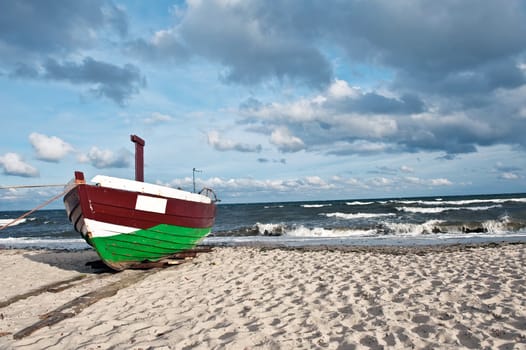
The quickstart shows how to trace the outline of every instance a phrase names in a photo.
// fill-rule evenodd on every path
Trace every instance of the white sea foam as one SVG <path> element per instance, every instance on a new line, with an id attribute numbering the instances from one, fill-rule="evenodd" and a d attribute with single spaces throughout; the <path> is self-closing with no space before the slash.
<path id="1" fill-rule="evenodd" d="M 415 236 L 425 234 L 433 233 L 437 226 L 445 221 L 439 220 L 430 220 L 423 223 L 418 224 L 404 223 L 385 223 L 385 225 L 388 229 L 390 234 L 400 236 Z"/>
<path id="2" fill-rule="evenodd" d="M 258 229 L 259 234 L 264 235 L 272 235 L 281 234 L 283 230 L 283 226 L 282 224 L 278 224 L 268 223 L 269 224 L 256 223 L 256 226 Z"/>
<path id="3" fill-rule="evenodd" d="M 333 205 L 331 204 L 305 204 L 301 205 L 301 207 L 308 208 L 316 208 L 329 207 Z"/>
<path id="4" fill-rule="evenodd" d="M 366 202 L 358 201 L 354 201 L 352 202 L 346 202 L 346 205 L 350 206 L 367 205 L 373 204 L 376 202 Z"/>
<path id="5" fill-rule="evenodd" d="M 467 207 L 432 207 L 428 208 L 420 207 L 396 207 L 397 210 L 406 212 L 415 213 L 440 213 L 446 211 L 464 210 L 479 211 L 488 210 L 490 209 L 502 207 L 501 203 L 496 205 L 487 206 Z"/>
<path id="6" fill-rule="evenodd" d="M 277 235 L 292 237 L 327 237 L 325 238 L 337 237 L 372 236 L 376 235 L 376 229 L 361 230 L 359 229 L 331 229 L 320 227 L 309 228 L 301 225 L 290 228 L 285 227 L 283 224 L 264 224 L 258 223 L 256 225 L 261 236 L 279 236 Z"/>
<path id="7" fill-rule="evenodd" d="M 390 202 L 395 203 L 405 204 L 412 205 L 410 204 L 429 205 L 465 205 L 478 204 L 491 203 L 500 204 L 508 202 L 526 203 L 526 198 L 496 198 L 494 199 L 482 199 L 460 200 L 447 200 L 437 199 L 432 201 L 416 200 L 393 200 Z"/>
<path id="8" fill-rule="evenodd" d="M 375 218 L 379 217 L 383 217 L 396 216 L 396 214 L 392 213 L 346 213 L 337 212 L 333 213 L 325 213 L 319 214 L 329 217 L 333 217 L 350 220 L 355 219 Z"/>
<path id="9" fill-rule="evenodd" d="M 508 225 L 510 222 L 510 217 L 506 215 L 497 220 L 489 220 L 485 221 L 482 223 L 482 227 L 488 232 L 486 233 L 497 234 L 502 234 L 508 232 Z"/>
<path id="10" fill-rule="evenodd" d="M 309 228 L 302 226 L 298 226 L 285 232 L 285 236 L 296 237 L 314 237 L 312 238 L 321 237 L 327 238 L 338 237 L 350 237 L 369 236 L 373 236 L 377 234 L 375 229 L 366 230 L 348 229 L 329 229 L 318 227 L 313 228 Z"/>
<path id="11" fill-rule="evenodd" d="M 285 206 L 283 205 L 271 205 L 269 206 L 264 206 L 265 209 L 278 208 L 282 208 Z"/>

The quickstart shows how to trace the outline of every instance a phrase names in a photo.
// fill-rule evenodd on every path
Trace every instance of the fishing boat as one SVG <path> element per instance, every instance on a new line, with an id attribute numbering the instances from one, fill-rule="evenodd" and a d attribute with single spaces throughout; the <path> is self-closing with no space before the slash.
<path id="1" fill-rule="evenodd" d="M 212 190 L 207 188 L 198 193 L 191 192 L 144 182 L 143 148 L 145 144 L 144 140 L 135 135 L 131 135 L 131 141 L 135 143 L 135 180 L 98 175 L 91 180 L 91 184 L 87 183 L 82 172 L 76 170 L 74 179 L 69 183 L 63 199 L 67 214 L 76 231 L 80 233 L 87 243 L 93 247 L 106 265 L 115 270 L 120 270 L 141 266 L 149 262 L 157 262 L 192 249 L 211 231 L 215 218 L 217 198 Z"/>

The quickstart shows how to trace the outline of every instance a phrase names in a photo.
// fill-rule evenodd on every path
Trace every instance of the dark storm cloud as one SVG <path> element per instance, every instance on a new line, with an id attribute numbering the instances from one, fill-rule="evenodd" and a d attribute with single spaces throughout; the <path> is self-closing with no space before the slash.
<path id="1" fill-rule="evenodd" d="M 425 107 L 420 99 L 407 96 L 392 98 L 376 94 L 371 99 L 378 102 L 369 104 L 371 93 L 355 93 L 348 97 L 332 96 L 330 91 L 309 100 L 303 100 L 287 104 L 266 104 L 257 100 L 249 100 L 240 105 L 239 113 L 242 117 L 239 122 L 246 125 L 246 130 L 271 136 L 272 131 L 284 126 L 296 137 L 302 140 L 306 151 L 319 152 L 336 155 L 391 153 L 428 151 L 445 153 L 445 159 L 453 159 L 456 154 L 477 152 L 480 146 L 490 146 L 499 144 L 518 145 L 526 145 L 523 133 L 526 127 L 524 117 L 519 115 L 517 103 L 513 98 L 501 99 L 491 98 L 488 106 L 446 112 Z M 517 99 L 526 88 L 517 90 Z"/>
<path id="2" fill-rule="evenodd" d="M 16 68 L 8 75 L 12 78 L 38 78 L 39 76 L 38 68 L 25 63 L 19 62 L 16 66 Z"/>
<path id="3" fill-rule="evenodd" d="M 335 7 L 327 6 L 327 16 L 319 16 L 318 25 L 327 38 L 343 48 L 351 61 L 383 66 L 395 72 L 394 86 L 401 91 L 421 91 L 459 97 L 465 94 L 483 94 L 501 88 L 513 88 L 525 84 L 525 76 L 517 67 L 526 46 L 526 13 L 524 1 L 509 1 L 504 4 L 500 1 L 437 1 L 425 0 L 394 3 L 390 1 L 349 1 Z"/>
<path id="4" fill-rule="evenodd" d="M 191 1 L 176 11 L 178 15 L 172 28 L 160 28 L 150 37 L 126 38 L 117 44 L 144 62 L 177 64 L 202 60 L 223 66 L 218 76 L 223 82 L 250 85 L 277 81 L 299 83 L 316 91 L 301 101 L 277 104 L 254 97 L 239 104 L 239 115 L 247 130 L 268 134 L 278 148 L 292 140 L 306 150 L 338 154 L 389 152 L 442 151 L 449 157 L 462 153 L 475 152 L 481 146 L 502 144 L 526 146 L 523 133 L 526 128 L 526 4 L 520 0 L 443 0 L 405 0 L 291 1 Z M 122 104 L 141 88 L 144 80 L 136 66 L 118 66 L 88 57 L 80 63 L 61 53 L 75 53 L 94 44 L 101 29 L 116 33 L 121 40 L 127 29 L 126 15 L 113 4 L 105 1 L 11 2 L 0 0 L 0 63 L 9 61 L 11 77 L 41 78 L 91 86 L 95 93 Z M 356 67 L 366 67 L 365 72 L 373 72 L 375 81 L 367 81 L 367 87 L 335 97 L 325 88 Z M 219 139 L 216 149 L 259 150 Z M 356 83 L 371 78 L 366 74 Z M 325 100 L 314 100 L 315 95 L 321 95 Z"/>
<path id="5" fill-rule="evenodd" d="M 91 92 L 98 96 L 107 98 L 120 105 L 124 105 L 131 96 L 136 93 L 146 84 L 146 80 L 141 74 L 138 68 L 131 64 L 127 64 L 121 67 L 109 63 L 98 61 L 90 57 L 86 57 L 81 63 L 67 61 L 61 62 L 49 58 L 40 68 L 41 72 L 35 67 L 25 64 L 19 64 L 15 70 L 10 74 L 10 78 L 27 78 L 57 81 L 65 81 L 72 84 L 89 86 Z"/>
<path id="6" fill-rule="evenodd" d="M 319 88 L 329 84 L 333 76 L 331 64 L 314 43 L 310 43 L 297 33 L 298 28 L 294 27 L 292 32 L 285 31 L 281 23 L 275 23 L 274 4 L 254 1 L 231 3 L 221 3 L 216 1 L 190 3 L 179 25 L 173 30 L 160 31 L 153 37 L 148 40 L 140 39 L 129 43 L 128 49 L 141 58 L 151 57 L 162 58 L 167 61 L 179 60 L 191 56 L 199 56 L 223 65 L 224 69 L 220 76 L 221 80 L 228 83 L 255 84 L 274 79 L 303 83 L 309 86 Z M 303 28 L 308 28 L 308 17 L 299 16 Z M 292 11 L 302 7 L 302 3 L 293 3 Z M 288 17 L 288 13 L 284 12 L 278 15 Z M 279 7 L 285 4 L 275 4 Z M 313 15 L 305 12 L 306 16 Z"/>
<path id="7" fill-rule="evenodd" d="M 361 61 L 374 62 L 408 72 L 424 72 L 438 76 L 453 72 L 470 70 L 501 59 L 515 56 L 523 52 L 526 41 L 526 20 L 524 3 L 520 1 L 508 1 L 505 5 L 500 1 L 486 1 L 482 3 L 475 0 L 462 1 L 452 0 L 439 2 L 426 0 L 424 1 L 406 1 L 399 3 L 388 1 L 347 1 L 337 10 L 329 6 L 333 25 L 321 22 L 320 26 L 328 26 L 328 34 L 344 47 L 351 58 Z"/>
<path id="8" fill-rule="evenodd" d="M 31 1 L 27 0 L 15 1 L 0 0 L 0 63 L 9 73 L 9 78 L 37 79 L 53 81 L 66 81 L 72 84 L 89 85 L 91 92 L 98 96 L 105 97 L 121 105 L 145 84 L 138 67 L 128 64 L 121 67 L 86 56 L 81 63 L 64 60 L 64 57 L 79 54 L 82 50 L 91 48 L 99 44 L 101 39 L 107 40 L 112 32 L 122 39 L 127 35 L 128 25 L 126 14 L 110 1 L 100 0 L 83 0 Z"/>
<path id="9" fill-rule="evenodd" d="M 97 61 L 90 57 L 86 57 L 81 63 L 69 62 L 59 62 L 49 59 L 44 66 L 45 71 L 44 78 L 50 80 L 67 81 L 74 84 L 89 84 L 93 86 L 91 90 L 98 95 L 103 96 L 121 105 L 133 94 L 138 92 L 140 88 L 144 86 L 145 82 L 138 68 L 130 64 L 120 67 L 103 62 Z"/>
<path id="10" fill-rule="evenodd" d="M 267 23 L 261 12 L 265 12 L 270 6 L 250 6 L 252 3 L 241 3 L 237 6 L 221 6 L 212 2 L 203 4 L 191 9 L 181 25 L 181 34 L 190 50 L 196 54 L 221 63 L 225 68 L 221 78 L 227 82 L 235 82 L 243 84 L 256 84 L 271 79 L 288 80 L 305 83 L 310 86 L 319 87 L 327 85 L 332 77 L 332 70 L 330 64 L 317 48 L 298 38 L 279 30 L 274 31 L 269 26 L 273 23 Z"/>
<path id="11" fill-rule="evenodd" d="M 319 1 L 274 3 L 267 12 L 261 9 L 265 5 L 257 2 L 257 13 L 282 13 L 282 16 L 263 16 L 258 18 L 260 27 L 266 28 L 265 34 L 280 32 L 284 38 L 322 49 L 323 45 L 341 48 L 347 56 L 337 63 L 350 69 L 357 64 L 390 72 L 391 77 L 381 88 L 391 92 L 387 95 L 374 90 L 355 92 L 354 96 L 336 99 L 327 94 L 324 101 L 271 107 L 250 100 L 240 106 L 243 121 L 259 125 L 259 130 L 268 130 L 284 125 L 296 136 L 305 142 L 306 150 L 317 151 L 325 149 L 328 154 L 350 154 L 354 153 L 440 151 L 450 160 L 457 154 L 476 152 L 480 147 L 501 144 L 526 146 L 523 132 L 526 128 L 526 108 L 524 101 L 526 90 L 526 4 L 521 1 L 435 1 L 350 1 L 328 4 Z M 308 26 L 297 18 L 310 18 Z M 304 109 L 304 117 L 298 117 L 297 109 Z M 255 125 L 250 130 L 258 130 Z"/>
<path id="12" fill-rule="evenodd" d="M 240 56 L 241 52 L 223 52 L 227 54 L 217 58 L 228 67 L 221 77 L 224 82 L 232 82 L 250 85 L 259 83 L 269 78 L 275 77 L 282 81 L 290 80 L 303 82 L 312 87 L 321 87 L 329 84 L 332 73 L 330 67 L 323 56 L 317 50 L 310 48 L 305 48 L 295 45 L 282 44 L 287 47 L 279 48 L 274 51 L 268 52 L 253 50 L 251 56 Z"/>
<path id="13" fill-rule="evenodd" d="M 29 0 L 20 0 L 14 1 L 0 0 L 0 52 L 4 53 L 13 52 L 23 53 L 27 55 L 38 54 L 67 53 L 73 50 L 94 44 L 97 38 L 92 35 L 102 29 L 109 29 L 122 36 L 126 35 L 128 26 L 127 19 L 123 11 L 110 2 L 101 0 L 78 0 L 74 1 L 64 0 L 49 1 Z M 7 60 L 8 56 L 0 59 Z"/>
<path id="14" fill-rule="evenodd" d="M 96 60 L 90 57 L 86 57 L 80 63 L 68 61 L 60 62 L 54 59 L 48 59 L 39 67 L 23 63 L 19 63 L 16 67 L 9 75 L 11 78 L 34 79 L 38 79 L 52 81 L 65 81 L 72 84 L 79 85 L 86 85 L 90 87 L 90 91 L 97 96 L 107 98 L 122 106 L 123 106 L 132 95 L 138 93 L 142 87 L 146 85 L 146 80 L 141 74 L 140 70 L 135 66 L 131 64 L 126 64 L 121 67 L 108 63 Z"/>
<path id="15" fill-rule="evenodd" d="M 439 72 L 403 72 L 399 74 L 399 79 L 395 82 L 394 87 L 401 89 L 416 89 L 423 92 L 429 93 L 438 94 L 451 99 L 460 101 L 464 107 L 470 107 L 487 104 L 487 98 L 477 99 L 477 97 L 485 97 L 498 89 L 513 89 L 526 84 L 526 76 L 522 70 L 518 67 L 518 59 L 506 58 L 494 62 L 490 62 L 468 69 Z"/>
<path id="16" fill-rule="evenodd" d="M 509 89 L 525 84 L 525 76 L 517 66 L 524 57 L 526 42 L 526 12 L 524 3 L 518 0 L 502 1 L 450 0 L 437 2 L 432 0 L 393 2 L 388 0 L 331 2 L 315 0 L 274 2 L 260 1 L 226 2 L 212 1 L 191 3 L 184 8 L 177 26 L 157 32 L 152 39 L 138 39 L 129 44 L 130 50 L 140 57 L 179 61 L 192 56 L 199 56 L 223 65 L 225 70 L 220 74 L 223 81 L 247 84 L 255 84 L 274 79 L 301 82 L 316 88 L 325 87 L 334 76 L 329 58 L 323 52 L 333 47 L 341 49 L 346 53 L 348 67 L 359 64 L 381 67 L 393 73 L 392 87 L 401 93 L 416 96 L 420 93 L 443 95 L 460 100 L 460 104 L 471 105 L 485 102 L 481 95 L 503 88 Z M 388 102 L 372 94 L 363 101 L 362 109 L 366 104 L 377 102 L 382 105 Z M 394 113 L 400 113 L 401 106 L 393 102 Z"/>

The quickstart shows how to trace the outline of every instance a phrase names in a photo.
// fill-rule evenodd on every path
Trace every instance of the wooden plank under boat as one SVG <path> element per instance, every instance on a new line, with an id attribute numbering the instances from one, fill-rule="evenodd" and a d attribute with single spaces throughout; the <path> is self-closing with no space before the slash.
<path id="1" fill-rule="evenodd" d="M 83 172 L 75 172 L 75 179 L 69 184 L 70 188 L 63 197 L 67 214 L 75 229 L 97 252 L 104 263 L 114 270 L 121 270 L 151 262 L 155 262 L 178 253 L 187 251 L 195 247 L 201 239 L 210 233 L 214 223 L 216 211 L 215 200 L 205 195 L 142 182 L 141 169 L 137 169 L 137 164 L 142 168 L 142 160 L 136 163 L 136 175 L 141 181 L 98 175 L 91 180 L 92 184 L 86 183 Z M 132 142 L 136 137 L 144 145 L 144 141 L 132 134 Z"/>

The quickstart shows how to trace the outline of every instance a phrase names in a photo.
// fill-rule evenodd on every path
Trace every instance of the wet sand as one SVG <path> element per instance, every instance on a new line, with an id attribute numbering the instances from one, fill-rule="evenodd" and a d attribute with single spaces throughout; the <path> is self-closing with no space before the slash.
<path id="1" fill-rule="evenodd" d="M 492 244 L 483 246 L 360 248 L 331 249 L 322 247 L 303 249 L 237 248 L 217 248 L 181 265 L 155 270 L 131 270 L 118 273 L 86 266 L 86 262 L 98 260 L 94 251 L 68 252 L 17 250 L 0 250 L 0 269 L 2 285 L 0 289 L 0 349 L 313 349 L 398 349 L 417 348 L 526 349 L 526 244 Z"/>

